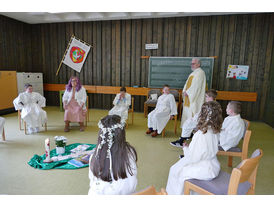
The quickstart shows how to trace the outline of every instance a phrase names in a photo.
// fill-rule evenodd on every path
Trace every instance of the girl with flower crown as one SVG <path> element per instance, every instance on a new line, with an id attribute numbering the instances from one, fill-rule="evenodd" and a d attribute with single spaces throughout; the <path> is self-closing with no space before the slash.
<path id="1" fill-rule="evenodd" d="M 216 155 L 218 151 L 218 141 L 222 125 L 223 120 L 222 115 L 222 111 L 221 107 L 219 103 L 214 101 L 210 101 L 203 104 L 201 110 L 198 121 L 197 128 L 199 130 L 195 133 L 189 146 L 185 142 L 183 146 L 184 153 L 184 157 L 175 164 L 170 168 L 168 180 L 166 190 L 169 195 L 178 195 L 183 194 L 184 188 L 184 181 L 189 179 L 209 180 L 215 178 L 219 174 L 220 168 L 220 164 L 217 159 Z"/>
<path id="2" fill-rule="evenodd" d="M 135 149 L 127 142 L 126 143 L 124 124 L 121 124 L 121 117 L 117 115 L 108 115 L 99 121 L 98 125 L 100 129 L 98 139 L 97 146 L 93 155 L 90 159 L 89 174 L 90 184 L 89 195 L 125 195 L 134 193 L 137 185 L 137 168 L 136 164 L 137 160 L 137 154 Z"/>
<path id="3" fill-rule="evenodd" d="M 78 122 L 80 125 L 80 131 L 84 131 L 84 123 L 86 112 L 87 110 L 85 105 L 87 96 L 85 88 L 81 85 L 80 80 L 76 77 L 71 77 L 68 84 L 66 86 L 66 90 L 64 94 L 62 99 L 65 112 L 64 116 L 65 126 L 64 131 L 67 132 L 69 131 L 69 126 L 70 122 Z"/>

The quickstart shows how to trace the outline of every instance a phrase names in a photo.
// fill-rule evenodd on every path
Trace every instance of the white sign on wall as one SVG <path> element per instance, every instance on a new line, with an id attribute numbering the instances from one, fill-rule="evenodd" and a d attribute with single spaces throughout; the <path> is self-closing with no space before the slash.
<path id="1" fill-rule="evenodd" d="M 158 43 L 154 43 L 152 44 L 145 44 L 145 49 L 147 50 L 154 49 L 158 49 Z"/>

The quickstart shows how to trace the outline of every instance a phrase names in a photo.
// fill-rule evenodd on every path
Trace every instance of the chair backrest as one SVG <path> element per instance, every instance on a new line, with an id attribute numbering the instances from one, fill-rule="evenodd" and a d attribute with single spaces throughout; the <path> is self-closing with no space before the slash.
<path id="1" fill-rule="evenodd" d="M 248 150 L 250 138 L 251 138 L 251 133 L 253 133 L 249 130 L 246 130 L 242 145 L 242 159 L 247 159 Z"/>
<path id="2" fill-rule="evenodd" d="M 177 101 L 178 103 L 180 96 L 180 92 L 179 94 L 178 90 L 170 90 L 170 92 L 174 97 L 176 102 Z"/>
<path id="3" fill-rule="evenodd" d="M 162 188 L 160 192 L 157 192 L 154 186 L 151 186 L 137 193 L 134 194 L 137 195 L 167 195 L 167 191 L 166 193 L 165 189 Z"/>
<path id="4" fill-rule="evenodd" d="M 157 94 L 157 99 L 161 94 L 161 90 L 159 89 L 150 89 L 148 92 L 147 98 L 148 97 L 149 98 L 151 94 Z"/>
<path id="5" fill-rule="evenodd" d="M 230 180 L 228 190 L 228 194 L 237 194 L 237 192 L 239 184 L 247 181 L 250 183 L 253 190 L 253 192 L 255 188 L 256 176 L 259 163 L 259 162 L 263 155 L 263 151 L 260 149 L 256 149 L 253 153 L 249 159 L 246 159 L 241 162 L 238 166 L 238 167 L 233 169 Z"/>
<path id="6" fill-rule="evenodd" d="M 245 124 L 245 129 L 248 130 L 250 125 L 250 122 L 248 120 L 244 119 L 243 120 Z"/>

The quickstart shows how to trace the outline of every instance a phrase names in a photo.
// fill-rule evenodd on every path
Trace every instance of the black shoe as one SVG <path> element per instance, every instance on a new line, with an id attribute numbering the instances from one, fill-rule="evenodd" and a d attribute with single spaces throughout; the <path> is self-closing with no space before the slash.
<path id="1" fill-rule="evenodd" d="M 179 155 L 179 157 L 181 160 L 184 156 L 185 155 Z"/>
<path id="2" fill-rule="evenodd" d="M 179 140 L 175 140 L 177 141 L 170 142 L 170 145 L 177 147 L 181 147 L 180 148 L 183 146 L 181 141 Z"/>

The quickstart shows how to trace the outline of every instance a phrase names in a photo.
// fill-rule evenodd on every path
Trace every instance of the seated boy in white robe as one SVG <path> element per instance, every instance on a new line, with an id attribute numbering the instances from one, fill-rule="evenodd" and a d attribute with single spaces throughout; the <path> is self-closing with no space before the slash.
<path id="1" fill-rule="evenodd" d="M 189 139 L 193 136 L 193 132 L 194 132 L 197 126 L 198 122 L 198 118 L 200 113 L 196 113 L 194 116 L 194 117 L 187 119 L 184 123 L 182 127 L 182 130 L 181 137 L 177 140 L 169 143 L 173 146 L 178 147 L 182 147 L 184 141 Z M 213 101 L 215 101 L 217 96 L 217 94 L 216 90 L 212 89 L 208 90 L 207 90 L 205 94 L 205 98 L 206 102 Z"/>
<path id="2" fill-rule="evenodd" d="M 163 90 L 163 94 L 158 98 L 157 102 L 156 107 L 153 111 L 148 114 L 148 129 L 145 134 L 151 134 L 152 137 L 155 137 L 162 132 L 169 120 L 173 119 L 174 116 L 177 115 L 177 108 L 174 96 L 169 92 L 169 87 L 168 85 L 164 85 Z"/>
<path id="3" fill-rule="evenodd" d="M 13 101 L 14 106 L 16 110 L 21 110 L 21 118 L 26 122 L 29 134 L 36 133 L 34 132 L 39 132 L 39 127 L 46 123 L 47 121 L 47 116 L 46 112 L 40 107 L 45 107 L 45 103 L 46 101 L 44 97 L 38 93 L 37 92 L 33 92 L 33 89 L 31 84 L 25 84 L 25 92 L 20 93 L 18 97 Z"/>
<path id="4" fill-rule="evenodd" d="M 198 130 L 194 135 L 189 147 L 185 142 L 183 148 L 185 157 L 181 159 L 170 168 L 166 189 L 168 195 L 182 195 L 184 190 L 184 181 L 188 179 L 210 180 L 218 176 L 220 169 L 220 164 L 216 156 L 218 149 L 218 140 L 222 125 L 223 120 L 222 115 L 222 111 L 221 107 L 219 103 L 215 101 L 211 101 L 203 104 L 201 111 L 201 115 L 199 116 L 197 128 Z"/>
<path id="5" fill-rule="evenodd" d="M 220 134 L 220 141 L 219 139 L 220 145 L 224 151 L 226 151 L 233 147 L 236 147 L 239 143 L 239 142 L 244 135 L 246 130 L 244 121 L 241 117 L 240 115 L 241 109 L 241 103 L 236 101 L 232 101 L 228 103 L 226 110 L 228 117 L 225 118 L 222 126 L 222 130 Z"/>
<path id="6" fill-rule="evenodd" d="M 125 123 L 128 117 L 128 111 L 129 107 L 131 104 L 131 95 L 127 93 L 126 94 L 126 89 L 125 87 L 121 87 L 120 89 L 120 93 L 116 95 L 116 96 L 113 102 L 114 107 L 109 111 L 109 115 L 119 115 L 121 118 L 121 123 Z"/>

